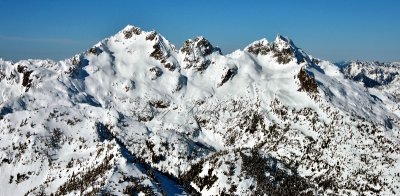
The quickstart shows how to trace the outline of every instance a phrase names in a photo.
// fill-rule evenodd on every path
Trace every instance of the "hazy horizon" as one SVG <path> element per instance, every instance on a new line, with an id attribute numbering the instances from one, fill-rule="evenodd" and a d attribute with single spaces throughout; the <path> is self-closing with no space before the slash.
<path id="1" fill-rule="evenodd" d="M 226 0 L 216 2 L 156 1 L 148 2 L 144 1 L 134 2 L 124 0 L 116 2 L 100 1 L 76 1 L 56 2 L 48 0 L 38 1 L 17 1 L 5 0 L 1 3 L 4 7 L 0 15 L 0 58 L 16 61 L 23 59 L 45 59 L 62 60 L 84 51 L 103 39 L 113 35 L 130 23 L 146 31 L 155 30 L 164 36 L 179 48 L 185 40 L 201 35 L 207 38 L 214 45 L 220 47 L 225 54 L 243 48 L 254 41 L 264 38 L 273 41 L 276 35 L 280 34 L 289 37 L 300 48 L 310 55 L 319 58 L 336 62 L 346 60 L 357 60 L 399 61 L 400 41 L 397 37 L 400 33 L 400 15 L 398 11 L 400 2 L 388 0 L 380 1 L 363 1 L 357 0 L 349 2 L 311 0 L 302 2 L 289 0 L 273 2 L 256 1 L 241 3 Z"/>

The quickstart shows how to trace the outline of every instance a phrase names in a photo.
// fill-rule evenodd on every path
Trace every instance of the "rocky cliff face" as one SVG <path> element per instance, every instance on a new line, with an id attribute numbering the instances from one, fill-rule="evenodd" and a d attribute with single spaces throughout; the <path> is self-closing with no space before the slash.
<path id="1" fill-rule="evenodd" d="M 158 32 L 147 32 L 133 26 L 128 26 L 115 35 L 100 42 L 85 52 L 63 61 L 33 60 L 14 62 L 0 60 L 0 168 L 3 176 L 0 180 L 1 189 L 4 193 L 22 195 L 54 194 L 58 195 L 77 194 L 86 195 L 103 194 L 122 195 L 143 194 L 150 195 L 197 194 L 212 195 L 252 195 L 269 194 L 273 195 L 366 194 L 395 195 L 400 193 L 399 154 L 400 129 L 398 96 L 393 89 L 397 88 L 398 64 L 385 65 L 380 69 L 349 66 L 341 69 L 329 62 L 310 57 L 287 38 L 279 36 L 271 43 L 264 39 L 254 42 L 244 49 L 225 55 L 202 36 L 186 41 L 179 50 Z M 374 80 L 372 87 L 364 78 Z"/>

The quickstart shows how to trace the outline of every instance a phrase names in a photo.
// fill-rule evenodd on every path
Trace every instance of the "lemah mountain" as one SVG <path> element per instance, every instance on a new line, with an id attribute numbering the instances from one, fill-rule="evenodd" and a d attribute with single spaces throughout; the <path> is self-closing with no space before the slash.
<path id="1" fill-rule="evenodd" d="M 49 60 L 26 60 L 15 62 L 0 60 L 0 195 L 265 195 L 400 195 L 400 63 L 385 63 L 352 61 L 339 66 L 310 56 L 299 48 L 288 38 L 278 35 L 273 43 L 262 39 L 230 54 L 225 55 L 204 37 L 197 37 L 184 42 L 182 48 L 178 49 L 156 31 L 147 32 L 129 25 L 115 35 L 101 41 L 88 50 L 69 59 L 57 62 Z"/>

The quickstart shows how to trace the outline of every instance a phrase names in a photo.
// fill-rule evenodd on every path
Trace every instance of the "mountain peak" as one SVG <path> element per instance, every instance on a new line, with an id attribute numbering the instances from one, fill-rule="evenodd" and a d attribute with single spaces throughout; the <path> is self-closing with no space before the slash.
<path id="1" fill-rule="evenodd" d="M 200 51 L 200 55 L 205 56 L 206 56 L 214 52 L 219 51 L 220 53 L 220 49 L 216 47 L 213 46 L 205 37 L 201 36 L 197 36 L 194 40 L 190 39 L 186 40 L 184 43 L 184 44 L 180 50 L 181 52 L 185 52 L 188 53 L 190 48 L 195 49 L 193 50 L 198 50 Z"/>
<path id="2" fill-rule="evenodd" d="M 1 173 L 0 186 L 2 193 L 17 195 L 82 195 L 87 194 L 132 195 L 201 195 L 297 195 L 356 194 L 399 195 L 400 149 L 399 66 L 358 66 L 342 72 L 333 64 L 323 61 L 310 65 L 309 57 L 292 43 L 290 39 L 280 35 L 272 42 L 262 39 L 229 55 L 222 55 L 219 49 L 202 36 L 187 40 L 179 51 L 160 34 L 154 31 L 147 32 L 129 24 L 118 33 L 108 38 L 86 51 L 66 61 L 30 60 L 13 63 L 0 60 L 0 169 Z M 367 88 L 353 81 L 360 80 L 365 83 L 373 80 L 381 83 Z"/>
<path id="3" fill-rule="evenodd" d="M 127 24 L 121 31 L 130 30 L 128 29 L 135 28 L 139 28 L 131 24 Z"/>
<path id="4" fill-rule="evenodd" d="M 184 56 L 184 60 L 185 64 L 184 68 L 189 68 L 193 67 L 194 69 L 198 71 L 202 71 L 204 70 L 210 65 L 211 61 L 209 58 L 210 54 L 216 53 L 220 55 L 222 55 L 221 51 L 218 47 L 214 47 L 207 39 L 202 36 L 197 36 L 194 40 L 190 39 L 186 40 L 183 45 L 180 51 Z"/>
<path id="5" fill-rule="evenodd" d="M 274 43 L 279 47 L 285 48 L 292 47 L 294 49 L 296 49 L 297 48 L 292 41 L 292 40 L 285 36 L 278 34 L 275 39 Z"/>
<path id="6" fill-rule="evenodd" d="M 305 62 L 310 62 L 308 55 L 295 46 L 293 42 L 287 37 L 278 34 L 274 42 L 269 42 L 264 38 L 260 40 L 254 42 L 244 49 L 254 55 L 271 55 L 276 58 L 277 62 L 281 64 L 286 64 L 294 59 L 299 64 Z"/>
<path id="7" fill-rule="evenodd" d="M 261 38 L 261 39 L 254 41 L 245 47 L 245 50 L 248 50 L 249 47 L 256 45 L 262 46 L 266 46 L 270 43 L 269 42 L 266 38 Z"/>
<path id="8" fill-rule="evenodd" d="M 132 37 L 134 35 L 140 35 L 142 32 L 140 28 L 138 27 L 136 27 L 132 25 L 128 25 L 124 28 L 123 28 L 122 32 L 124 35 L 126 39 L 128 39 Z"/>
<path id="9" fill-rule="evenodd" d="M 284 41 L 282 42 L 290 43 L 291 41 L 291 39 L 289 37 L 282 35 L 278 33 L 275 39 L 275 42 L 279 42 Z"/>

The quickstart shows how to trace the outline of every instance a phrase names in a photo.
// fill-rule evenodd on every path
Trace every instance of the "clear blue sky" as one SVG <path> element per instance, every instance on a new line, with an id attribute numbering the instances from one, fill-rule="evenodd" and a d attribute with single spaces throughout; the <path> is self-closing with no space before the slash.
<path id="1" fill-rule="evenodd" d="M 128 24 L 138 26 L 145 30 L 155 30 L 159 32 L 177 46 L 181 46 L 184 40 L 199 35 L 203 35 L 215 45 L 220 46 L 225 54 L 237 49 L 241 49 L 250 43 L 264 37 L 272 41 L 278 33 L 290 37 L 296 45 L 315 57 L 335 61 L 355 59 L 389 61 L 400 61 L 400 0 L 289 0 L 269 1 L 265 0 L 243 1 L 224 0 L 180 1 L 165 1 L 151 0 L 141 1 L 119 0 L 112 1 L 96 0 L 0 0 L 0 57 L 9 60 L 15 60 L 31 58 L 48 58 L 58 60 L 70 57 L 87 49 L 99 41 L 114 34 Z"/>

